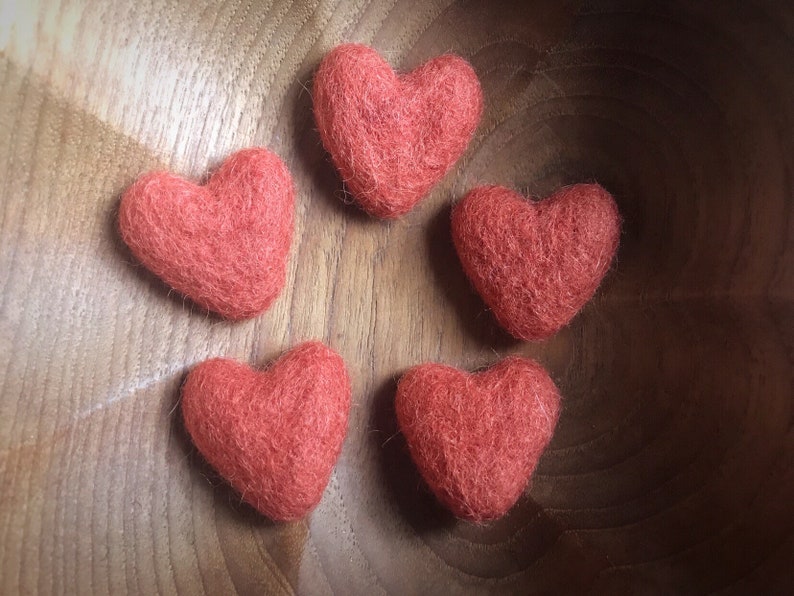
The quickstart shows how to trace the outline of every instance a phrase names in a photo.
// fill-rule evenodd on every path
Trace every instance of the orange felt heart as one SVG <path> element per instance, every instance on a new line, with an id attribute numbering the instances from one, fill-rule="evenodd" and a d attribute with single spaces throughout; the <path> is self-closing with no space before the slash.
<path id="1" fill-rule="evenodd" d="M 323 144 L 331 156 L 347 187 L 364 210 L 377 217 L 392 218 L 406 213 L 442 178 L 464 152 L 479 122 L 483 105 L 482 92 L 475 72 L 465 60 L 450 54 L 433 58 L 408 74 L 398 75 L 372 48 L 357 44 L 344 44 L 335 48 L 325 56 L 316 73 L 313 88 L 314 113 Z"/>
<path id="2" fill-rule="evenodd" d="M 181 407 L 186 428 L 199 452 L 241 495 L 243 499 L 263 514 L 276 521 L 296 520 L 304 516 L 319 503 L 341 449 L 346 432 L 351 399 L 350 381 L 343 359 L 320 342 L 307 342 L 291 350 L 261 373 L 243 364 L 228 359 L 214 359 L 203 362 L 190 372 L 183 387 Z"/>
<path id="3" fill-rule="evenodd" d="M 593 295 L 610 266 L 619 244 L 620 218 L 616 205 L 610 194 L 597 184 L 578 184 L 560 190 L 545 200 L 534 202 L 507 188 L 496 186 L 485 186 L 474 189 L 455 206 L 452 216 L 452 237 L 465 273 L 501 325 L 518 339 L 539 340 L 549 337 L 566 325 Z"/>
<path id="4" fill-rule="evenodd" d="M 290 173 L 278 156 L 263 148 L 250 148 L 231 155 L 212 176 L 205 186 L 199 186 L 166 172 L 149 173 L 138 179 L 124 194 L 120 205 L 119 226 L 122 238 L 142 264 L 172 287 L 202 307 L 230 319 L 250 318 L 264 311 L 279 294 L 285 283 L 287 260 L 293 232 L 294 192 Z"/>
<path id="5" fill-rule="evenodd" d="M 551 438 L 559 416 L 560 396 L 552 380 L 539 364 L 527 358 L 508 357 L 484 372 L 472 374 L 439 364 L 426 364 L 412 368 L 399 380 L 396 398 L 396 414 L 412 457 L 425 480 L 438 499 L 458 517 L 478 522 L 497 518 L 505 514 L 515 503 L 525 488 L 543 452 Z"/>

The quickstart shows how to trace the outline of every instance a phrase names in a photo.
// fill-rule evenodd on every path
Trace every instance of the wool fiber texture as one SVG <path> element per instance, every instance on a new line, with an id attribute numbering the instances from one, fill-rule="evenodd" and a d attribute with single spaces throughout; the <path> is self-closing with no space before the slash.
<path id="1" fill-rule="evenodd" d="M 287 261 L 293 233 L 294 193 L 291 175 L 279 157 L 265 148 L 249 148 L 232 154 L 210 178 L 206 185 L 200 186 L 167 172 L 148 173 L 137 180 L 124 194 L 120 205 L 119 226 L 122 238 L 140 262 L 169 285 L 204 309 L 215 312 L 228 319 L 244 319 L 258 315 L 270 306 L 285 284 Z"/>
<path id="2" fill-rule="evenodd" d="M 300 345 L 284 355 L 264 371 L 256 371 L 244 364 L 226 359 L 211 359 L 196 366 L 189 374 L 183 386 L 181 407 L 186 428 L 199 452 L 239 493 L 244 500 L 264 515 L 275 521 L 288 521 L 302 518 L 319 503 L 341 450 L 346 431 L 351 400 L 351 385 L 345 365 L 340 356 L 320 342 L 309 342 Z"/>
<path id="3" fill-rule="evenodd" d="M 464 271 L 501 326 L 517 338 L 525 340 L 540 340 L 550 337 L 566 325 L 594 294 L 610 266 L 618 247 L 621 221 L 616 204 L 611 195 L 598 184 L 577 184 L 560 190 L 543 201 L 528 200 L 512 190 L 497 186 L 476 187 L 454 207 L 452 215 L 452 238 Z"/>
<path id="4" fill-rule="evenodd" d="M 475 522 L 483 522 L 501 517 L 514 505 L 526 487 L 541 455 L 551 439 L 559 416 L 560 396 L 556 386 L 541 365 L 527 358 L 509 357 L 480 373 L 468 373 L 440 364 L 424 364 L 411 369 L 399 380 L 396 397 L 396 411 L 399 425 L 405 437 L 412 457 L 425 481 L 439 500 L 458 517 Z"/>
<path id="5" fill-rule="evenodd" d="M 479 122 L 483 107 L 483 97 L 477 76 L 468 62 L 453 54 L 445 54 L 430 60 L 409 73 L 398 75 L 373 48 L 358 44 L 342 44 L 328 53 L 317 70 L 313 86 L 313 108 L 320 136 L 346 186 L 363 209 L 371 215 L 382 218 L 394 218 L 409 212 L 450 169 L 464 152 Z"/>

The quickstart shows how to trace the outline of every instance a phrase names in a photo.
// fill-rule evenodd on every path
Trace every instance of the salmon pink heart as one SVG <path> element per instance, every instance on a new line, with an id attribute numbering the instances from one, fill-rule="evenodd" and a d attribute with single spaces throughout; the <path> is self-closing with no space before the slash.
<path id="1" fill-rule="evenodd" d="M 411 454 L 421 474 L 437 498 L 458 517 L 478 522 L 494 519 L 504 515 L 515 503 L 525 489 L 541 455 L 552 437 L 559 416 L 560 396 L 552 380 L 539 364 L 527 358 L 508 357 L 486 371 L 472 374 L 439 364 L 426 364 L 412 368 L 399 380 L 396 398 L 396 414 Z"/>
<path id="2" fill-rule="evenodd" d="M 437 184 L 464 152 L 478 124 L 483 109 L 483 97 L 476 74 L 465 60 L 450 54 L 436 57 L 407 74 L 399 75 L 371 48 L 358 44 L 342 44 L 328 53 L 318 68 L 313 85 L 313 103 L 315 117 L 323 144 L 331 156 L 346 186 L 364 210 L 375 217 L 392 218 L 405 214 Z"/>
<path id="3" fill-rule="evenodd" d="M 181 406 L 186 429 L 201 454 L 240 494 L 243 499 L 267 517 L 277 521 L 295 520 L 305 516 L 320 500 L 341 450 L 346 431 L 351 399 L 350 381 L 343 359 L 320 342 L 307 342 L 286 353 L 269 368 L 260 372 L 232 360 L 212 359 L 200 364 L 190 372 L 183 386 Z"/>
<path id="4" fill-rule="evenodd" d="M 503 327 L 518 339 L 539 340 L 549 337 L 566 325 L 593 295 L 610 266 L 619 244 L 620 218 L 616 205 L 610 194 L 597 184 L 578 184 L 560 190 L 545 200 L 534 202 L 509 189 L 497 186 L 485 186 L 474 189 L 454 207 L 452 217 L 452 237 L 463 268 L 475 288 Z"/>
<path id="5" fill-rule="evenodd" d="M 124 194 L 120 205 L 119 226 L 122 237 L 140 262 L 169 285 L 203 308 L 217 313 L 228 319 L 251 318 L 268 308 L 285 284 L 287 260 L 293 232 L 294 192 L 290 173 L 282 161 L 273 153 L 263 148 L 249 148 L 231 155 L 202 187 L 166 172 L 153 172 L 140 177 Z"/>

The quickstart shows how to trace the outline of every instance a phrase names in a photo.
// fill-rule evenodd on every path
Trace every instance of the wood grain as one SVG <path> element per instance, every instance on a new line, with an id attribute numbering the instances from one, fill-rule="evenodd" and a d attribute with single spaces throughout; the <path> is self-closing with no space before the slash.
<path id="1" fill-rule="evenodd" d="M 109 3 L 96 0 L 0 1 L 0 515 L 0 593 L 408 594 L 509 593 L 787 593 L 794 588 L 794 12 L 786 0 L 741 2 L 490 2 L 486 0 L 168 1 Z M 322 338 L 345 357 L 354 381 L 354 406 L 344 451 L 320 507 L 302 524 L 272 525 L 244 506 L 198 458 L 179 423 L 178 389 L 187 369 L 208 356 L 224 355 L 261 365 L 297 341 Z M 118 195 L 142 172 L 159 165 L 199 180 L 232 150 L 265 143 L 284 157 L 295 177 L 298 193 L 296 232 L 286 290 L 268 313 L 250 322 L 230 324 L 196 311 L 135 264 L 115 232 Z M 487 104 L 484 120 L 467 155 L 425 203 L 402 220 L 388 224 L 369 219 L 348 204 L 314 128 L 308 89 L 313 71 L 326 50 L 347 39 L 369 43 L 404 70 L 449 49 L 471 60 L 482 80 Z M 454 522 L 424 489 L 394 423 L 394 380 L 409 366 L 431 359 L 474 369 L 512 352 L 530 355 L 546 363 L 566 397 L 559 429 L 526 496 L 506 519 L 484 528 Z M 515 343 L 499 331 L 461 273 L 449 238 L 449 205 L 475 183 L 502 183 L 542 196 L 561 184 L 596 179 L 615 193 L 626 222 L 618 262 L 598 296 L 566 331 L 540 345 Z"/>

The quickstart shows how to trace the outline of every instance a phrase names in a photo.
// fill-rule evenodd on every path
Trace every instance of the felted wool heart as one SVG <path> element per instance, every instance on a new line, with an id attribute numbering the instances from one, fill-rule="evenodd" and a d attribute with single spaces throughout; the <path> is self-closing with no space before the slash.
<path id="1" fill-rule="evenodd" d="M 346 430 L 351 400 L 350 382 L 343 359 L 320 342 L 309 342 L 300 345 L 284 355 L 264 371 L 258 372 L 241 363 L 226 359 L 213 359 L 203 362 L 191 371 L 183 386 L 181 407 L 186 428 L 199 452 L 240 494 L 243 499 L 267 517 L 277 521 L 295 520 L 304 516 L 319 503 L 341 449 Z"/>
<path id="2" fill-rule="evenodd" d="M 465 273 L 501 325 L 515 337 L 526 340 L 539 340 L 549 337 L 566 325 L 593 295 L 610 266 L 619 244 L 620 216 L 612 196 L 598 184 L 577 184 L 560 190 L 547 199 L 537 202 L 525 199 L 513 190 L 497 186 L 485 186 L 474 189 L 454 207 L 452 217 L 452 238 Z"/>
<path id="3" fill-rule="evenodd" d="M 230 319 L 242 319 L 255 316 L 268 308 L 285 284 L 287 260 L 293 232 L 294 192 L 290 173 L 278 156 L 263 148 L 249 148 L 231 155 L 202 187 L 166 172 L 154 172 L 142 176 L 123 195 L 120 207 L 119 225 L 122 238 L 140 262 L 169 285 L 202 307 Z"/>
<path id="4" fill-rule="evenodd" d="M 508 357 L 486 371 L 472 374 L 439 364 L 426 364 L 412 368 L 399 380 L 396 397 L 396 414 L 411 455 L 424 479 L 438 499 L 458 517 L 477 522 L 495 519 L 505 514 L 515 503 L 527 485 L 541 455 L 552 437 L 559 416 L 560 396 L 554 383 L 539 364 L 527 358 Z"/>
<path id="5" fill-rule="evenodd" d="M 483 109 L 483 97 L 476 74 L 466 61 L 454 55 L 448 54 L 434 58 L 407 74 L 399 75 L 372 48 L 357 44 L 343 44 L 335 48 L 325 56 L 315 75 L 313 89 L 314 113 L 323 145 L 330 154 L 344 182 L 361 207 L 371 215 L 383 218 L 393 218 L 407 213 L 446 173 L 464 152 L 478 124 Z"/>

